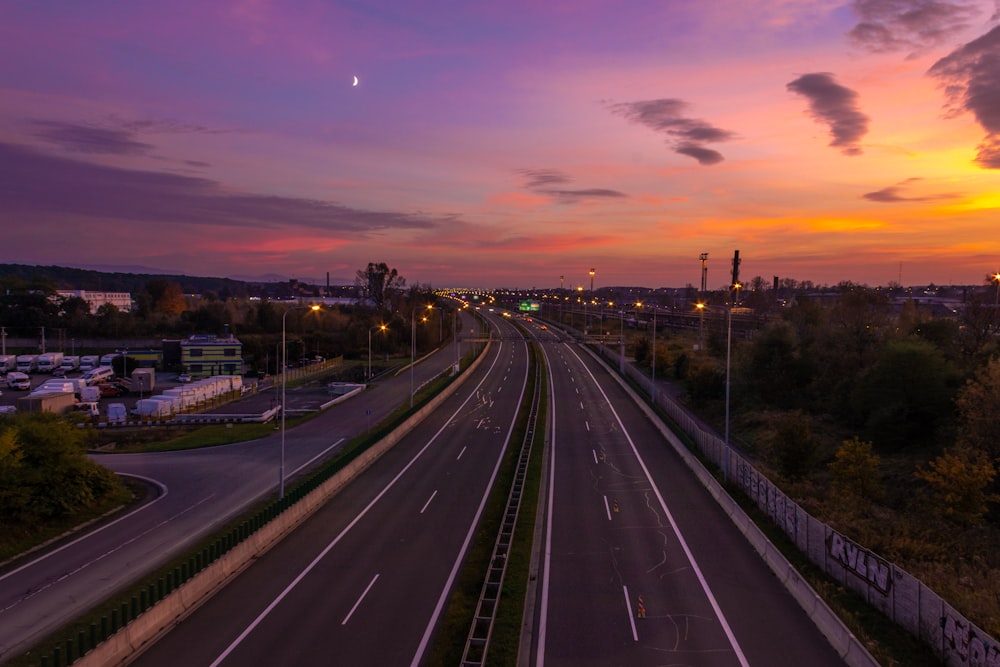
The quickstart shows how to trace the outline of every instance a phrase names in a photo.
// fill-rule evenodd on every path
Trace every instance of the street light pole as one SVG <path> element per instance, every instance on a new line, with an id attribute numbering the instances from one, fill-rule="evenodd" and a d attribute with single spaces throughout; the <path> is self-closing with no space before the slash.
<path id="1" fill-rule="evenodd" d="M 656 340 L 657 318 L 657 306 L 653 304 L 653 325 L 651 359 L 651 396 L 655 405 L 656 399 L 656 373 Z"/>
<path id="2" fill-rule="evenodd" d="M 383 331 L 387 328 L 385 324 L 380 324 L 379 326 L 370 328 L 368 332 L 368 368 L 367 379 L 370 383 L 372 376 L 372 340 L 371 336 L 372 332 L 376 330 Z"/>
<path id="3" fill-rule="evenodd" d="M 281 373 L 282 383 L 281 406 L 281 432 L 280 445 L 281 451 L 280 456 L 279 479 L 279 500 L 284 499 L 284 484 L 286 413 L 287 355 L 286 336 L 286 319 L 289 311 L 307 308 L 317 312 L 320 308 L 317 303 L 309 306 L 299 306 L 291 307 L 285 310 L 282 316 L 282 366 Z"/>
<path id="4" fill-rule="evenodd" d="M 415 392 L 414 385 L 415 348 L 415 320 L 416 308 L 411 309 L 411 354 L 410 377 L 410 408 L 412 409 L 414 405 L 414 396 Z M 426 309 L 433 309 L 432 305 L 428 304 Z"/>

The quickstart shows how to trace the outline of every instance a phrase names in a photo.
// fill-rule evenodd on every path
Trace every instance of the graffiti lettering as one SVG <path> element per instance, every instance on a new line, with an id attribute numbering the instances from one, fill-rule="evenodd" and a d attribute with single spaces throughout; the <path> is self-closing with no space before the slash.
<path id="1" fill-rule="evenodd" d="M 872 553 L 849 540 L 835 531 L 831 531 L 828 541 L 828 549 L 829 555 L 838 561 L 847 569 L 877 588 L 884 595 L 888 594 L 891 581 L 889 575 L 890 569 L 889 564 Z"/>
<path id="2" fill-rule="evenodd" d="M 977 635 L 968 621 L 960 617 L 949 616 L 943 620 L 944 636 L 950 650 L 955 652 L 967 667 L 1000 667 L 1000 651 L 996 645 L 989 643 L 989 636 L 984 638 Z"/>

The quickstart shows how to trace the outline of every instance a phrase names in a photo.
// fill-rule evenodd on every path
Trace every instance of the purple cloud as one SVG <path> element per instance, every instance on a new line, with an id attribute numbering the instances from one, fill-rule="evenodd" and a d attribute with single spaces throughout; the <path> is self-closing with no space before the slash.
<path id="1" fill-rule="evenodd" d="M 57 145 L 69 151 L 88 154 L 139 155 L 147 154 L 154 146 L 134 140 L 131 132 L 55 121 L 33 120 L 30 124 L 37 129 L 33 134 L 38 138 Z"/>
<path id="2" fill-rule="evenodd" d="M 354 209 L 327 201 L 256 194 L 231 193 L 215 181 L 182 175 L 95 165 L 84 161 L 46 155 L 23 146 L 0 142 L 0 209 L 8 216 L 37 214 L 79 216 L 135 222 L 222 225 L 237 227 L 278 228 L 289 224 L 336 233 L 356 234 L 363 237 L 370 231 L 393 229 L 430 229 L 448 221 L 415 214 Z"/>
<path id="3" fill-rule="evenodd" d="M 815 120 L 828 125 L 833 138 L 829 145 L 840 148 L 845 155 L 858 155 L 863 153 L 859 143 L 868 131 L 869 118 L 858 110 L 857 93 L 837 83 L 831 73 L 820 72 L 806 74 L 787 84 L 787 89 L 808 98 L 810 109 L 810 114 Z"/>
<path id="4" fill-rule="evenodd" d="M 971 112 L 987 134 L 978 147 L 976 162 L 985 168 L 1000 169 L 1000 25 L 979 38 L 959 48 L 936 62 L 927 73 L 943 82 L 951 109 L 957 113 L 964 111 Z"/>
<path id="5" fill-rule="evenodd" d="M 624 193 L 615 190 L 598 188 L 578 189 L 568 189 L 551 187 L 570 183 L 573 179 L 565 173 L 551 169 L 522 169 L 517 172 L 527 178 L 526 187 L 534 192 L 555 198 L 564 203 L 568 203 L 586 198 L 610 198 L 625 197 Z"/>
<path id="6" fill-rule="evenodd" d="M 667 142 L 675 152 L 695 158 L 701 165 L 711 165 L 720 162 L 724 159 L 720 152 L 704 147 L 704 143 L 714 143 L 727 141 L 735 137 L 734 133 L 714 126 L 702 120 L 690 118 L 683 115 L 689 105 L 680 99 L 665 98 L 653 100 L 611 104 L 610 108 L 613 113 L 624 117 L 631 122 L 643 125 L 657 132 L 667 135 Z"/>
<path id="7" fill-rule="evenodd" d="M 961 31 L 968 28 L 976 17 L 981 13 L 975 2 L 961 2 L 941 0 L 855 0 L 851 7 L 861 21 L 848 34 L 853 41 L 869 51 L 878 52 L 888 52 L 906 50 L 920 51 L 932 46 L 944 43 Z"/>
<path id="8" fill-rule="evenodd" d="M 883 203 L 916 202 L 937 201 L 958 198 L 960 195 L 952 193 L 934 195 L 916 196 L 908 196 L 903 192 L 910 186 L 916 184 L 924 180 L 920 178 L 909 178 L 895 185 L 889 186 L 873 192 L 865 193 L 862 197 L 870 201 Z"/>

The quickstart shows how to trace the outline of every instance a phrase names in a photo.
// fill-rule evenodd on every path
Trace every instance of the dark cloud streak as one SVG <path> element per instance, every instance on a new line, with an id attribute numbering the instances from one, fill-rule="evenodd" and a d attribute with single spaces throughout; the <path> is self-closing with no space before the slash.
<path id="1" fill-rule="evenodd" d="M 23 216 L 62 217 L 84 216 L 123 221 L 127 223 L 172 223 L 268 228 L 297 226 L 338 233 L 365 234 L 372 231 L 391 229 L 431 229 L 446 221 L 423 216 L 392 212 L 360 210 L 325 201 L 253 194 L 229 193 L 213 180 L 149 171 L 124 169 L 46 155 L 20 145 L 0 143 L 0 209 L 5 217 Z"/>
<path id="2" fill-rule="evenodd" d="M 853 156 L 861 154 L 862 150 L 859 144 L 868 131 L 869 118 L 858 109 L 857 101 L 858 97 L 857 93 L 837 83 L 832 74 L 824 72 L 806 74 L 787 84 L 787 89 L 808 99 L 811 116 L 818 121 L 827 124 L 833 137 L 830 145 L 841 149 L 844 154 Z"/>
<path id="3" fill-rule="evenodd" d="M 609 108 L 612 112 L 625 118 L 631 122 L 645 126 L 659 133 L 667 135 L 667 142 L 675 152 L 696 159 L 701 165 L 711 165 L 720 162 L 724 159 L 720 152 L 704 147 L 704 143 L 724 142 L 735 138 L 735 133 L 714 126 L 702 120 L 686 117 L 684 113 L 689 105 L 682 100 L 670 98 L 611 104 Z"/>
<path id="4" fill-rule="evenodd" d="M 131 155 L 145 155 L 152 149 L 152 145 L 134 140 L 131 132 L 54 121 L 34 120 L 30 124 L 37 129 L 33 134 L 38 138 L 61 147 L 68 151 L 87 154 Z"/>
<path id="5" fill-rule="evenodd" d="M 527 178 L 526 187 L 534 192 L 557 199 L 564 203 L 571 203 L 581 199 L 598 198 L 612 198 L 625 197 L 625 194 L 615 190 L 600 188 L 572 189 L 556 188 L 551 186 L 570 184 L 573 179 L 568 175 L 557 170 L 549 169 L 522 169 L 516 172 Z"/>
<path id="6" fill-rule="evenodd" d="M 897 184 L 883 188 L 874 192 L 865 193 L 862 197 L 870 201 L 883 203 L 918 202 L 937 201 L 955 199 L 961 195 L 952 193 L 918 196 L 908 196 L 903 193 L 908 186 L 921 182 L 924 179 L 918 178 L 909 178 Z"/>

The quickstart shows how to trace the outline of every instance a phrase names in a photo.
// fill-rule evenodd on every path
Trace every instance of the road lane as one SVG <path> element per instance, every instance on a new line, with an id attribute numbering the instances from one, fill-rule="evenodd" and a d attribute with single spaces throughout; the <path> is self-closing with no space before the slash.
<path id="1" fill-rule="evenodd" d="M 445 404 L 335 498 L 137 660 L 136 665 L 174 665 L 180 660 L 194 664 L 329 664 L 406 664 L 419 660 L 470 541 L 508 442 L 527 376 L 527 346 L 522 342 L 494 343 L 495 356 L 481 367 L 481 377 L 473 376 Z"/>
<path id="2" fill-rule="evenodd" d="M 721 665 L 774 664 L 843 665 L 834 651 L 631 399 L 602 366 L 577 346 L 544 344 L 550 370 L 553 411 L 546 543 L 539 611 L 536 665 L 676 664 Z"/>
<path id="3" fill-rule="evenodd" d="M 165 491 L 158 499 L 121 518 L 75 537 L 72 546 L 56 552 L 50 549 L 22 562 L 9 564 L 0 576 L 0 662 L 24 651 L 41 638 L 187 549 L 277 489 L 280 454 L 278 431 L 274 435 L 254 441 L 204 449 L 147 454 L 99 454 L 93 458 L 111 470 L 152 480 Z M 286 472 L 304 469 L 332 451 L 340 443 L 360 434 L 409 400 L 410 377 L 406 373 L 374 383 L 363 393 L 331 408 L 316 418 L 286 432 Z M 419 363 L 415 370 L 415 382 L 420 385 L 453 365 L 456 354 L 452 344 Z"/>

